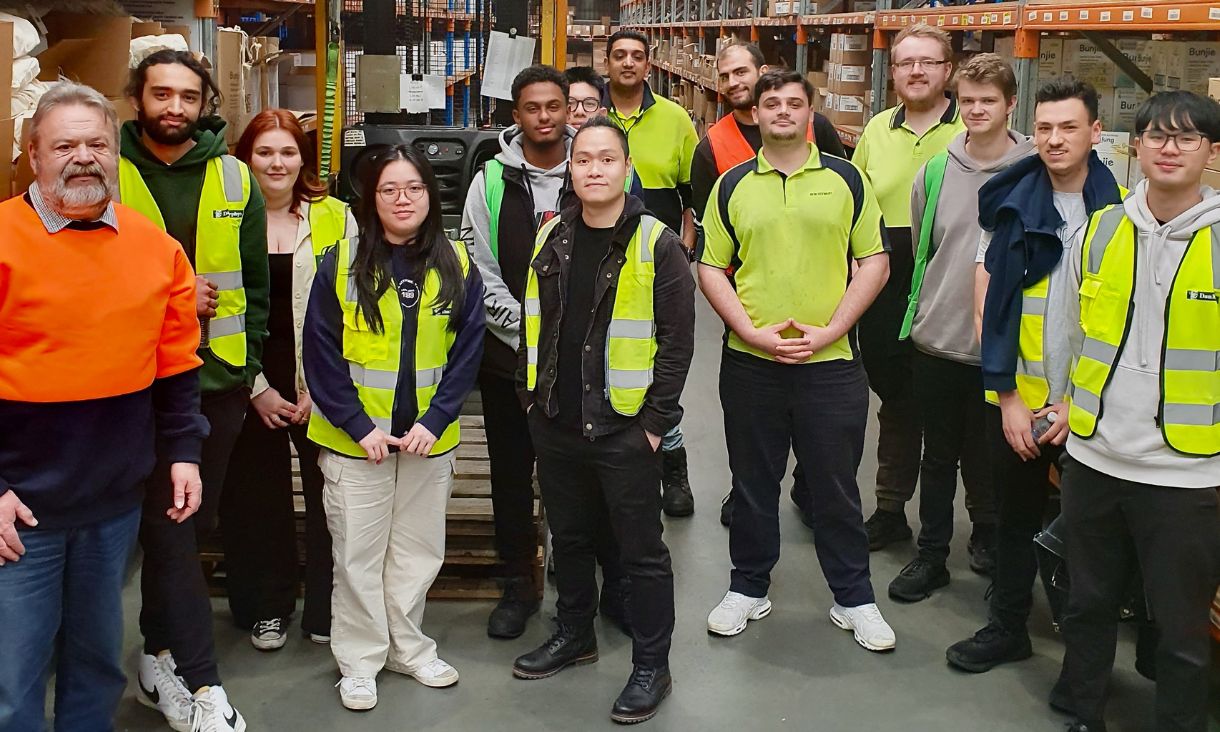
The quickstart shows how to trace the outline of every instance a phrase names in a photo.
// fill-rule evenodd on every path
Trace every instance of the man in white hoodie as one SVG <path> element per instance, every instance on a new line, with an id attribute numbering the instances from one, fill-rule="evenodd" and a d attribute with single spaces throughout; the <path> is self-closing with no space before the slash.
<path id="1" fill-rule="evenodd" d="M 1061 485 L 1071 591 L 1062 626 L 1066 649 L 1060 685 L 1069 691 L 1076 732 L 1104 731 L 1105 694 L 1114 659 L 1118 610 L 1137 559 L 1142 569 L 1149 608 L 1162 634 L 1157 651 L 1156 729 L 1161 732 L 1202 732 L 1207 729 L 1210 651 L 1207 614 L 1220 577 L 1220 517 L 1216 493 L 1220 483 L 1220 193 L 1200 184 L 1204 168 L 1220 155 L 1220 104 L 1181 90 L 1155 95 L 1136 114 L 1138 160 L 1145 178 L 1120 205 L 1108 207 L 1092 217 L 1080 257 L 1072 262 L 1079 290 L 1080 328 L 1075 334 L 1067 458 Z"/>
<path id="2" fill-rule="evenodd" d="M 533 520 L 533 478 L 535 455 L 525 415 L 515 392 L 516 351 L 520 330 L 520 306 L 537 229 L 560 210 L 562 200 L 568 192 L 568 155 L 574 131 L 567 126 L 569 84 L 562 73 L 549 66 L 535 65 L 522 70 L 512 83 L 514 125 L 500 133 L 501 152 L 474 176 L 463 211 L 462 236 L 484 279 L 487 322 L 484 358 L 479 377 L 490 461 L 496 547 L 506 575 L 502 599 L 489 617 L 488 634 L 498 638 L 517 638 L 524 630 L 527 618 L 538 610 L 539 588 L 534 586 L 531 569 L 537 550 L 538 528 Z"/>

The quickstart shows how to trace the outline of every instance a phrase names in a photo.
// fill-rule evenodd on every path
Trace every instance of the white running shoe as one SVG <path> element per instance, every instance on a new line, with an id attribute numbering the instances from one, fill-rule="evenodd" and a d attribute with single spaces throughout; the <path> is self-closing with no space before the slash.
<path id="1" fill-rule="evenodd" d="M 191 732 L 245 732 L 246 722 L 240 713 L 229 703 L 226 693 L 221 686 L 202 687 L 193 697 Z"/>
<path id="2" fill-rule="evenodd" d="M 192 697 L 184 682 L 176 674 L 176 665 L 169 651 L 165 651 L 157 656 L 142 654 L 139 662 L 137 699 L 142 704 L 161 713 L 171 728 L 179 732 L 190 732 Z"/>
<path id="3" fill-rule="evenodd" d="M 331 639 L 330 635 L 317 634 L 313 633 L 309 633 L 308 636 L 310 641 L 316 644 L 325 645 L 330 643 Z"/>
<path id="4" fill-rule="evenodd" d="M 442 688 L 454 685 L 459 681 L 459 675 L 456 669 L 442 659 L 437 658 L 414 670 L 405 672 L 423 685 L 434 688 Z"/>
<path id="5" fill-rule="evenodd" d="M 287 638 L 286 624 L 283 618 L 270 618 L 272 619 L 261 620 L 255 623 L 251 632 L 251 643 L 256 649 L 264 651 L 271 651 L 280 649 L 285 645 Z"/>
<path id="6" fill-rule="evenodd" d="M 342 705 L 347 709 L 357 711 L 362 711 L 374 708 L 378 702 L 376 680 L 372 677 L 350 677 L 344 676 L 335 686 L 339 688 Z"/>
<path id="7" fill-rule="evenodd" d="M 884 619 L 877 605 L 872 603 L 849 608 L 842 607 L 836 603 L 831 608 L 829 614 L 833 623 L 841 629 L 853 631 L 856 642 L 863 647 L 871 651 L 880 652 L 894 650 L 896 643 L 896 637 L 892 628 Z"/>
<path id="8" fill-rule="evenodd" d="M 707 620 L 708 631 L 722 636 L 733 636 L 743 632 L 749 621 L 762 619 L 771 612 L 772 605 L 767 597 L 753 598 L 729 590 L 716 608 L 711 611 Z"/>

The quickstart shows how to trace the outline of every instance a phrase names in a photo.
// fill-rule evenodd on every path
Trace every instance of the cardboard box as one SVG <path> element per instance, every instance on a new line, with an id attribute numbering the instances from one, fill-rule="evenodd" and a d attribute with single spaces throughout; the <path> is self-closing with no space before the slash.
<path id="1" fill-rule="evenodd" d="M 866 109 L 864 95 L 830 94 L 828 98 L 828 103 L 825 114 L 832 123 L 842 125 L 862 125 Z"/>
<path id="2" fill-rule="evenodd" d="M 1110 169 L 1116 180 L 1120 182 L 1128 180 L 1131 162 L 1130 153 L 1130 132 L 1104 131 L 1101 134 L 1101 141 L 1094 148 L 1098 156 Z"/>
<path id="3" fill-rule="evenodd" d="M 829 85 L 829 72 L 813 71 L 815 72 L 808 72 L 807 78 L 814 87 L 816 89 L 826 89 Z M 1220 78 L 1215 81 L 1220 82 Z M 1218 89 L 1220 89 L 1220 85 L 1218 85 Z"/>
<path id="4" fill-rule="evenodd" d="M 1153 68 L 1153 50 L 1151 41 L 1139 39 L 1122 39 L 1116 42 L 1116 47 L 1140 69 L 1148 73 Z M 1134 80 L 1121 71 L 1115 71 L 1115 89 L 1138 89 L 1139 87 Z"/>
<path id="5" fill-rule="evenodd" d="M 1063 73 L 1064 67 L 1064 39 L 1040 38 L 1039 49 L 1039 57 L 1038 80 L 1048 80 L 1060 77 Z"/>
<path id="6" fill-rule="evenodd" d="M 829 90 L 835 94 L 854 95 L 863 95 L 871 89 L 871 66 L 836 64 L 832 63 L 829 75 Z"/>
<path id="7" fill-rule="evenodd" d="M 1117 68 L 1107 56 L 1093 45 L 1091 41 L 1071 39 L 1064 42 L 1063 59 L 1063 72 L 1078 80 L 1088 82 L 1099 90 L 1114 88 Z"/>
<path id="8" fill-rule="evenodd" d="M 1112 109 L 1107 126 L 1111 130 L 1123 132 L 1134 132 L 1136 114 L 1139 109 L 1148 99 L 1148 94 L 1139 88 L 1130 89 L 1122 88 L 1116 88 L 1113 94 Z"/>
<path id="9" fill-rule="evenodd" d="M 870 37 L 866 34 L 833 33 L 831 36 L 831 43 L 830 47 L 831 51 L 837 50 L 844 51 L 871 51 Z"/>
<path id="10" fill-rule="evenodd" d="M 1158 41 L 1151 44 L 1152 52 L 1154 91 L 1175 90 L 1181 89 L 1203 94 L 1208 91 L 1208 80 L 1212 77 L 1220 76 L 1220 43 L 1195 41 Z"/>
<path id="11" fill-rule="evenodd" d="M 1208 96 L 1213 99 L 1220 101 L 1220 78 L 1210 78 L 1208 86 Z"/>
<path id="12" fill-rule="evenodd" d="M 221 92 L 221 102 L 217 113 L 228 122 L 226 129 L 226 142 L 231 145 L 235 145 L 240 135 L 241 126 L 247 118 L 246 75 L 243 63 L 245 51 L 245 34 L 238 29 L 226 28 L 217 28 L 215 41 L 216 55 L 214 62 L 213 77 Z"/>
<path id="13" fill-rule="evenodd" d="M 800 5 L 799 0 L 769 0 L 767 11 L 769 17 L 778 17 L 790 15 L 799 12 Z"/>
<path id="14" fill-rule="evenodd" d="M 128 81 L 129 46 L 127 42 L 132 36 L 132 19 L 128 17 L 111 17 L 94 15 L 53 12 L 42 18 L 47 30 L 48 48 L 38 56 L 41 69 L 38 79 L 45 81 L 54 81 L 62 76 L 90 86 L 109 98 L 121 97 Z"/>

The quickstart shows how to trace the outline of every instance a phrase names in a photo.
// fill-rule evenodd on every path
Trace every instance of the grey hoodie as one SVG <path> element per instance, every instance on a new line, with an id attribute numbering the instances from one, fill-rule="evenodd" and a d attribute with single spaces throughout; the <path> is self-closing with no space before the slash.
<path id="1" fill-rule="evenodd" d="M 978 222 L 978 191 L 991 177 L 1023 158 L 1036 153 L 1031 139 L 1010 130 L 1008 134 L 1015 144 L 1001 159 L 984 165 L 972 159 L 966 151 L 967 132 L 952 139 L 947 149 L 948 161 L 938 201 L 931 237 L 936 252 L 928 261 L 911 332 L 912 343 L 922 352 L 952 361 L 974 365 L 981 364 L 980 347 L 974 325 L 974 283 L 977 253 L 981 231 Z M 911 196 L 912 244 L 917 251 L 926 200 L 924 185 L 925 164 L 917 173 Z"/>
<path id="2" fill-rule="evenodd" d="M 1162 226 L 1147 208 L 1147 180 L 1140 182 L 1123 203 L 1126 214 L 1138 231 L 1133 318 L 1130 331 L 1110 382 L 1103 395 L 1104 413 L 1092 438 L 1086 440 L 1070 434 L 1066 451 L 1081 463 L 1110 476 L 1141 483 L 1184 488 L 1210 488 L 1220 485 L 1220 457 L 1203 458 L 1184 455 L 1167 446 L 1156 420 L 1161 395 L 1160 368 L 1165 326 L 1165 306 L 1176 274 L 1190 240 L 1196 232 L 1220 221 L 1220 194 L 1207 186 L 1202 189 L 1203 201 Z M 1076 291 L 1081 283 L 1080 257 L 1073 260 L 1072 272 Z M 1084 333 L 1077 328 L 1074 341 L 1077 355 Z"/>
<path id="3" fill-rule="evenodd" d="M 515 351 L 517 347 L 520 327 L 520 304 L 505 283 L 499 261 L 493 256 L 490 241 L 490 215 L 487 204 L 484 177 L 481 169 L 475 176 L 469 189 L 464 207 L 461 228 L 462 237 L 483 278 L 488 332 Z M 532 165 L 525 160 L 522 134 L 519 126 L 513 125 L 500 133 L 501 152 L 495 156 L 505 167 L 524 171 L 533 199 L 536 224 L 545 215 L 559 211 L 561 195 L 568 172 L 568 159 L 547 171 Z M 499 236 L 528 237 L 531 252 L 534 232 L 500 232 Z M 567 126 L 564 140 L 568 154 L 576 130 Z"/>

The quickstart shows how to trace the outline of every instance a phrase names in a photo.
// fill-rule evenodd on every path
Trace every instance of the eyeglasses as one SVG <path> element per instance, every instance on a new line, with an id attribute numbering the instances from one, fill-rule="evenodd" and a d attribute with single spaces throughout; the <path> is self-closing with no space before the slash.
<path id="1" fill-rule="evenodd" d="M 917 65 L 925 69 L 930 70 L 939 69 L 950 61 L 942 60 L 916 59 L 918 60 L 905 60 L 896 62 L 892 64 L 893 68 L 906 72 L 910 72 Z"/>
<path id="2" fill-rule="evenodd" d="M 577 99 L 569 98 L 568 103 L 568 107 L 569 111 L 576 111 L 578 107 L 583 109 L 585 112 L 590 113 L 596 112 L 601 106 L 601 100 L 596 98 L 588 97 L 590 98 Z"/>
<path id="3" fill-rule="evenodd" d="M 1159 130 L 1147 129 L 1140 134 L 1141 144 L 1150 149 L 1162 149 L 1172 138 L 1180 152 L 1192 152 L 1197 151 L 1202 147 L 1203 137 L 1199 132 L 1183 132 L 1170 134 Z"/>
<path id="4" fill-rule="evenodd" d="M 376 191 L 381 200 L 386 203 L 395 203 L 399 198 L 400 194 L 405 194 L 408 200 L 414 202 L 418 201 L 427 195 L 428 191 L 427 186 L 421 183 L 413 183 L 406 186 L 401 187 L 390 185 L 383 186 L 376 189 Z"/>

